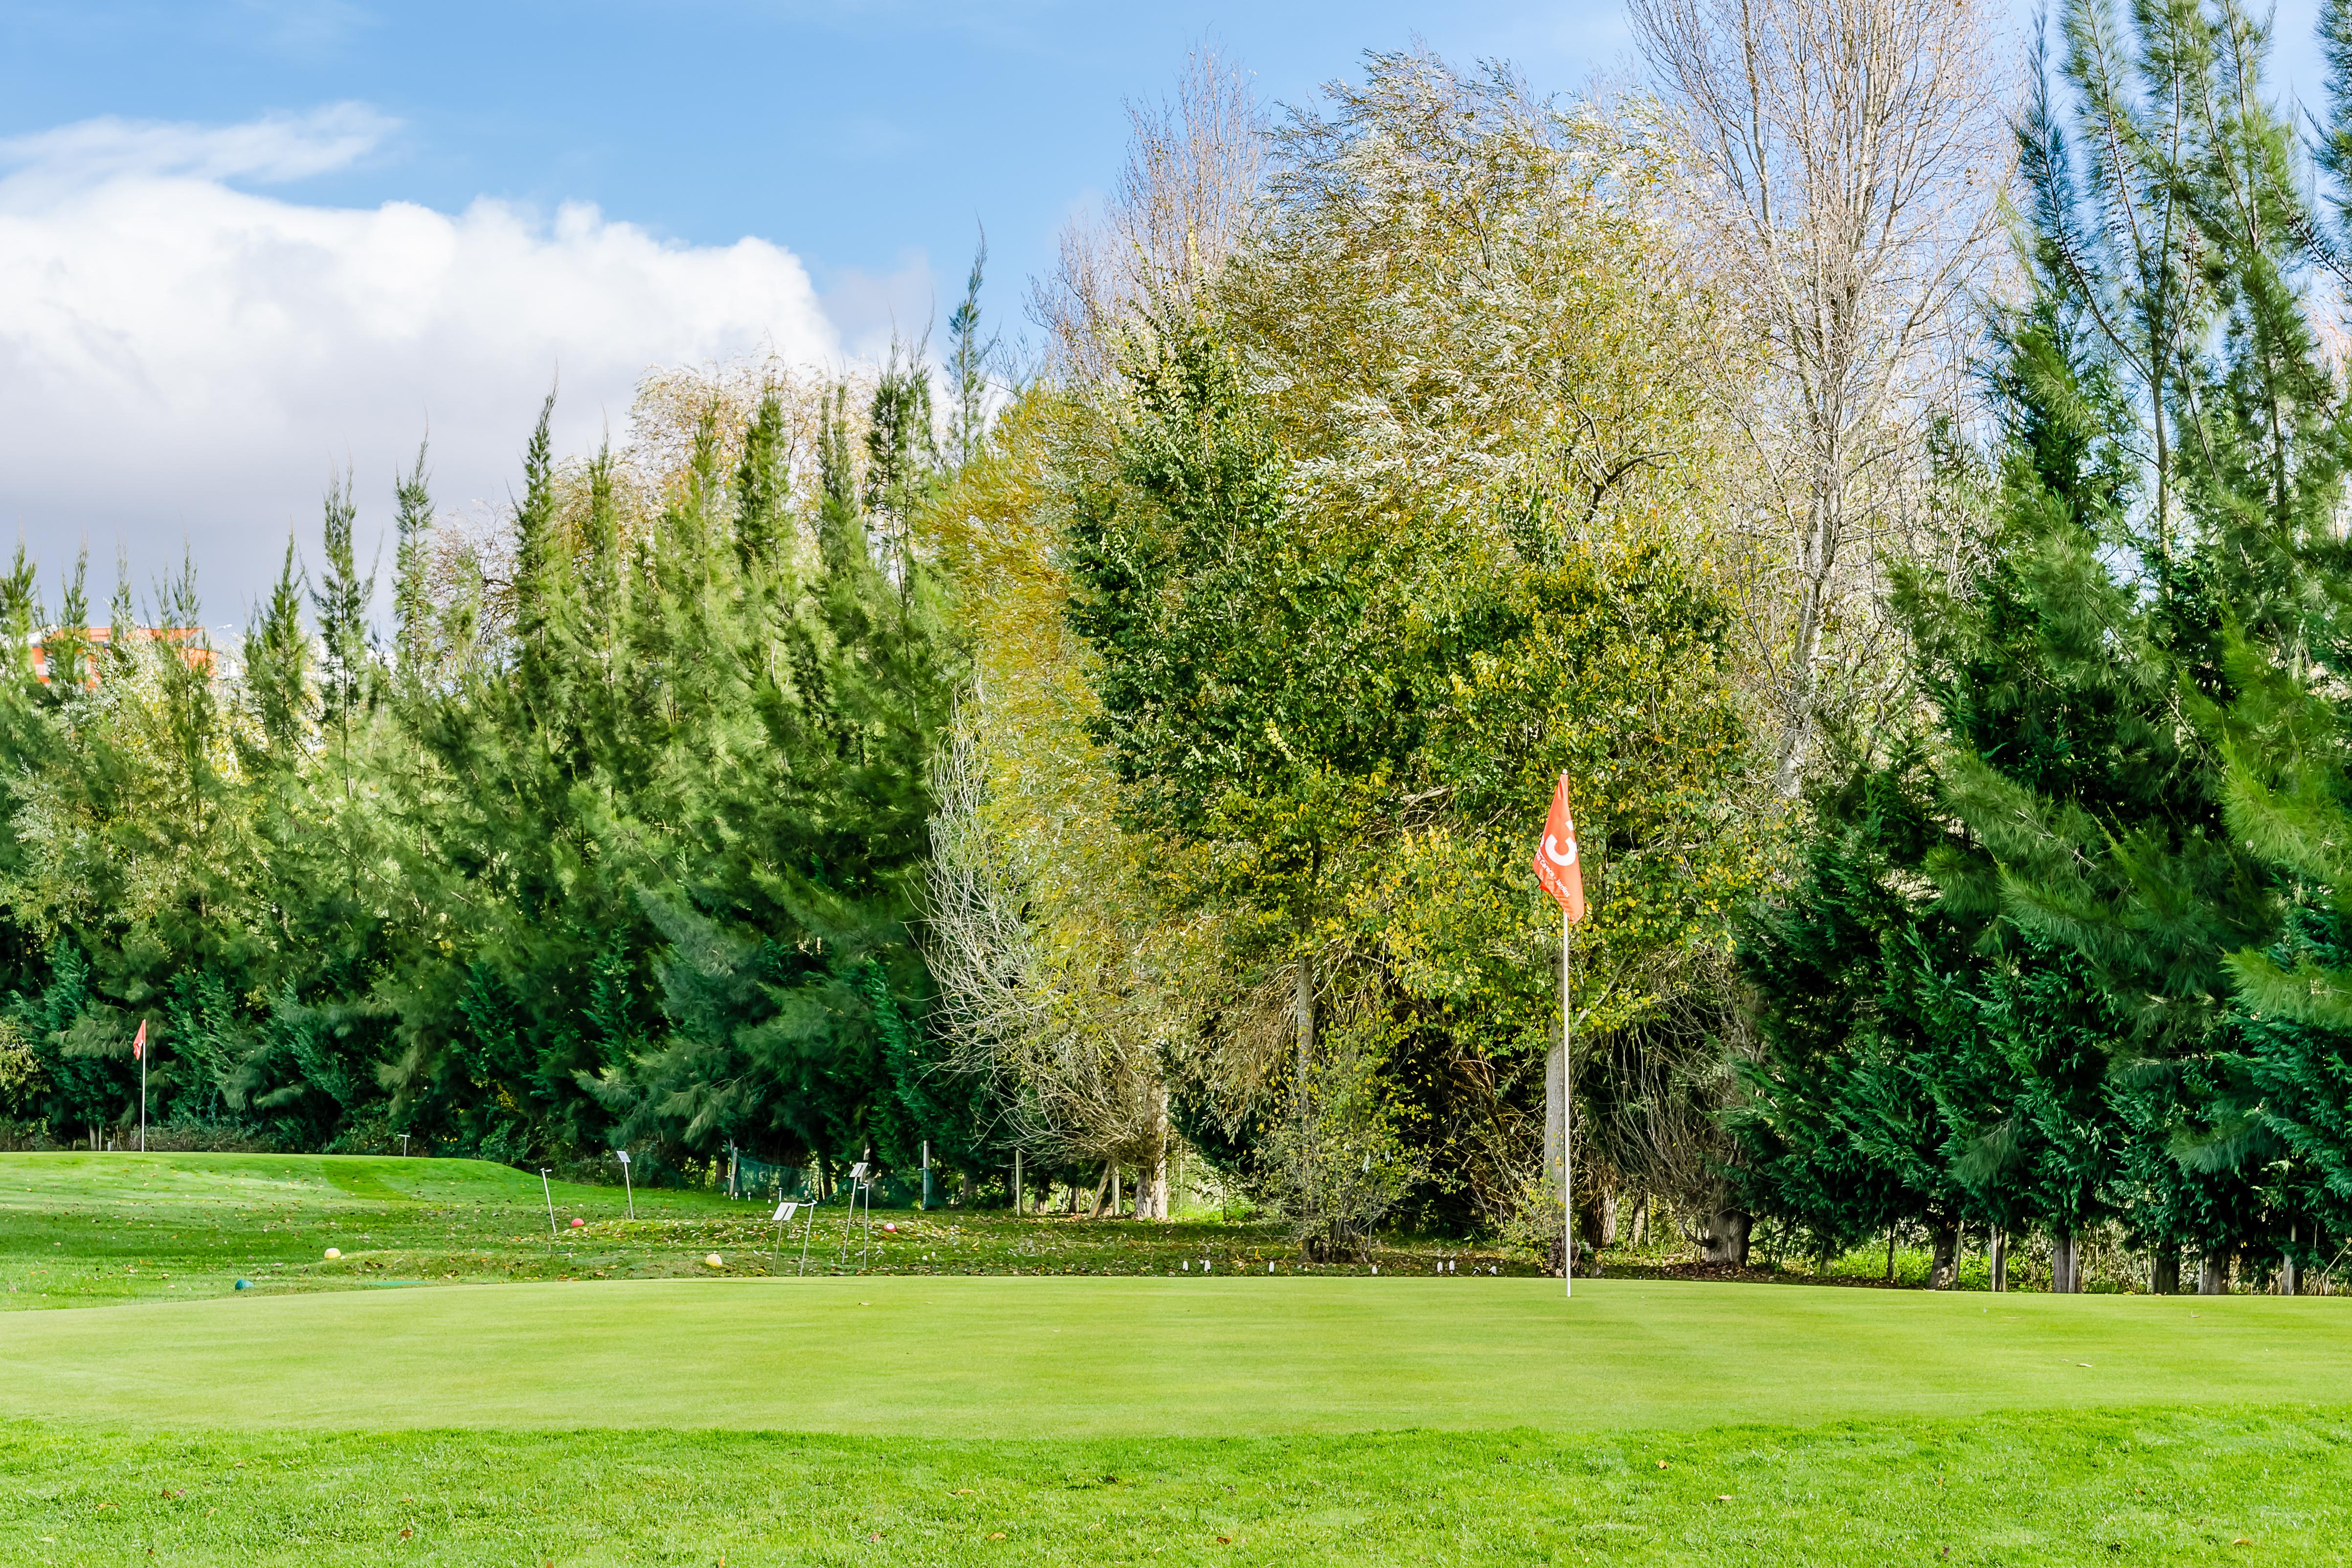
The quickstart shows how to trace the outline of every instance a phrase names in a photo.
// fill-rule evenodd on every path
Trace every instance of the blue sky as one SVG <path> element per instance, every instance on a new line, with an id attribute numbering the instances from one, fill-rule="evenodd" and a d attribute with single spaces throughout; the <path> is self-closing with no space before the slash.
<path id="1" fill-rule="evenodd" d="M 699 0 L 671 4 L 365 4 L 359 0 L 206 0 L 162 5 L 77 1 L 0 7 L 0 134 L 29 132 L 103 114 L 216 124 L 356 100 L 401 122 L 369 159 L 292 189 L 303 200 L 361 205 L 401 197 L 449 212 L 485 194 L 542 205 L 583 200 L 677 241 L 713 245 L 759 234 L 800 254 L 829 296 L 926 262 L 946 279 L 968 256 L 976 223 L 985 221 L 1001 276 L 1012 282 L 1042 264 L 1063 216 L 1117 169 L 1125 97 L 1160 90 L 1195 42 L 1212 37 L 1255 73 L 1269 98 L 1301 99 L 1370 47 L 1402 47 L 1418 35 L 1449 57 L 1507 56 L 1546 84 L 1571 88 L 1625 49 L 1623 13 L 1616 5 L 1111 5 L 1014 0 L 991 5 Z"/>
<path id="2" fill-rule="evenodd" d="M 1028 277 L 1047 263 L 1056 231 L 1117 174 L 1127 98 L 1159 96 L 1204 39 L 1255 74 L 1262 98 L 1298 102 L 1370 49 L 1424 44 L 1451 58 L 1507 58 L 1540 89 L 1569 91 L 1632 67 L 1623 10 L 1616 1 L 1096 5 L 1041 0 L 965 6 L 919 0 L 388 4 L 374 0 L 0 0 L 0 531 L 19 531 L 51 572 L 86 544 L 104 592 L 119 548 L 142 584 L 189 546 L 204 569 L 215 622 L 231 625 L 263 589 L 289 535 L 314 542 L 319 495 L 331 468 L 351 465 L 368 531 L 384 522 L 393 471 L 430 426 L 441 503 L 481 516 L 504 498 L 538 394 L 560 376 L 559 441 L 579 450 L 625 418 L 630 388 L 646 367 L 774 350 L 789 358 L 840 363 L 946 314 L 982 223 L 991 240 L 990 310 L 1017 330 Z M 2290 0 L 2279 16 L 2281 72 L 2296 90 L 2312 89 L 2311 0 Z"/>

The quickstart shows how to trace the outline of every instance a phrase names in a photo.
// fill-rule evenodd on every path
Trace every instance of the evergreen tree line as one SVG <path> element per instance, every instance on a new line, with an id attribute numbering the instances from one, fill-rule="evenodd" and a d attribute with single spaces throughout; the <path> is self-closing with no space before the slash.
<path id="1" fill-rule="evenodd" d="M 2329 105 L 2311 149 L 2264 91 L 2265 25 L 2233 0 L 2133 5 L 2073 0 L 2060 10 L 2018 129 L 2019 299 L 1996 311 L 1982 374 L 1999 429 L 1989 457 L 1947 451 L 1941 482 L 1979 521 L 1981 550 L 1958 573 L 1904 576 L 1895 598 L 1913 647 L 1914 721 L 1845 742 L 1816 782 L 1795 877 L 1746 924 L 1739 958 L 1754 998 L 1759 1041 L 1731 1117 L 1741 1190 L 1787 1248 L 1832 1252 L 1902 1225 L 1933 1236 L 1937 1279 L 1948 1284 L 1961 1236 L 2046 1236 L 2056 1289 L 2082 1289 L 2085 1237 L 2117 1228 L 2152 1289 L 2224 1289 L 2231 1275 L 2294 1289 L 2301 1275 L 2338 1267 L 2352 1233 L 2352 1024 L 2347 977 L 2347 597 L 2344 474 L 2351 436 L 2342 362 L 2327 345 L 2352 238 L 2352 24 L 2340 3 L 2323 9 Z"/>
<path id="2" fill-rule="evenodd" d="M 977 436 L 979 390 L 961 384 L 943 452 L 927 368 L 894 355 L 859 409 L 849 390 L 773 381 L 730 403 L 718 386 L 694 389 L 673 461 L 652 470 L 612 454 L 559 465 L 541 408 L 507 528 L 481 537 L 437 521 L 425 450 L 398 485 L 390 626 L 379 637 L 347 480 L 326 495 L 322 560 L 308 573 L 294 554 L 234 648 L 210 647 L 191 562 L 140 604 L 126 567 L 103 625 L 90 613 L 85 562 L 73 564 L 53 605 L 22 546 L 0 589 L 10 664 L 0 684 L 0 1094 L 56 1142 L 126 1138 L 139 1120 L 135 1029 L 148 1026 L 148 1118 L 296 1149 L 429 1149 L 506 1160 L 601 1161 L 625 1144 L 691 1166 L 735 1146 L 774 1162 L 834 1168 L 858 1158 L 978 1170 L 993 1161 L 974 1089 L 929 1066 L 929 978 L 911 934 L 931 802 L 927 768 L 959 671 L 937 574 L 911 546 L 908 520 Z M 985 374 L 973 341 L 961 343 L 965 379 Z M 977 332 L 977 276 L 958 333 Z"/>

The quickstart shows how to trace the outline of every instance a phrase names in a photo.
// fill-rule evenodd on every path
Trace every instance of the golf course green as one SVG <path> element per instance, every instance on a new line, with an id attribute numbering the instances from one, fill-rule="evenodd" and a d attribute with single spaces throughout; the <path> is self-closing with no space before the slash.
<path id="1" fill-rule="evenodd" d="M 962 1277 L 590 1282 L 292 1295 L 0 1316 L 0 1415 L 41 1417 L 91 1405 L 168 1409 L 180 1426 L 364 1428 L 655 1426 L 1014 1437 L 1324 1433 L 1409 1427 L 1591 1431 L 2159 1404 L 2274 1404 L 2352 1396 L 2352 1300 L 2005 1296 L 1592 1280 L 1563 1301 L 1558 1282 L 1529 1279 L 1064 1279 Z"/>

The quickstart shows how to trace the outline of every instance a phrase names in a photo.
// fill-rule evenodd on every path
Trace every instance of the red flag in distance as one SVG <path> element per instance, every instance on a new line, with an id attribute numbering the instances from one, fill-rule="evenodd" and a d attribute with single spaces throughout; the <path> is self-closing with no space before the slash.
<path id="1" fill-rule="evenodd" d="M 1568 798 L 1567 777 L 1563 774 L 1553 796 L 1541 843 L 1534 862 L 1539 880 L 1546 890 L 1559 903 L 1570 924 L 1582 921 L 1586 910 L 1581 878 L 1580 853 Z"/>
<path id="2" fill-rule="evenodd" d="M 143 1058 L 143 1049 L 147 1030 L 146 1021 L 142 1017 L 134 1038 L 133 1048 L 134 1060 Z"/>

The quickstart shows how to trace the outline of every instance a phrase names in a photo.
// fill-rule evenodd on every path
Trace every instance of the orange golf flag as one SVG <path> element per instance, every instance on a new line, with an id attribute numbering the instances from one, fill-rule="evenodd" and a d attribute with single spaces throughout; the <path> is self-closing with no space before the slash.
<path id="1" fill-rule="evenodd" d="M 147 1029 L 146 1021 L 142 1018 L 139 1026 L 133 1043 L 133 1050 L 134 1059 L 142 1059 Z"/>
<path id="2" fill-rule="evenodd" d="M 1581 879 L 1580 858 L 1568 797 L 1567 776 L 1562 774 L 1550 805 L 1542 842 L 1533 863 L 1542 886 L 1559 903 L 1570 924 L 1583 920 L 1586 909 Z"/>

